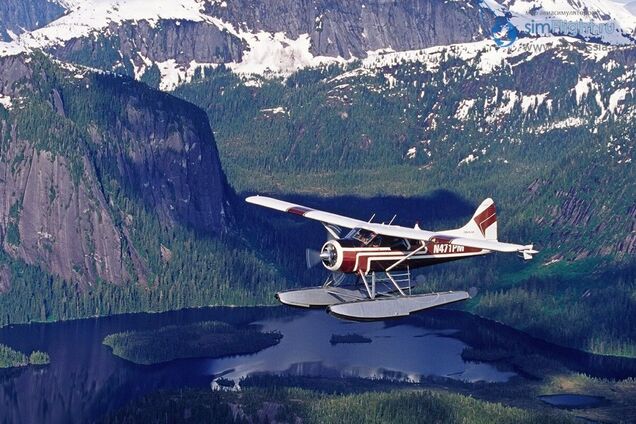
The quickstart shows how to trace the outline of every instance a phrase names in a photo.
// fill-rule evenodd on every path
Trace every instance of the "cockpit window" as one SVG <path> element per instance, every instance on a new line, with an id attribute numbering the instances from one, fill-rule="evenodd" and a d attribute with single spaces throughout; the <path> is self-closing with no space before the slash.
<path id="1" fill-rule="evenodd" d="M 411 244 L 408 240 L 400 238 L 392 237 L 383 235 L 379 235 L 371 231 L 359 228 L 353 228 L 344 238 L 357 240 L 365 246 L 376 247 L 390 247 L 391 249 L 402 250 L 410 250 Z"/>
<path id="2" fill-rule="evenodd" d="M 354 239 L 359 241 L 365 245 L 367 245 L 376 237 L 376 233 L 364 229 L 358 228 L 352 230 L 347 236 L 346 238 Z"/>

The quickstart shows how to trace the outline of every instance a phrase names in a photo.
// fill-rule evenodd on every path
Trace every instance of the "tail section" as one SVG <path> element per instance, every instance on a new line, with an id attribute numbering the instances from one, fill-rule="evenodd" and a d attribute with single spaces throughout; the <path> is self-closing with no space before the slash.
<path id="1" fill-rule="evenodd" d="M 462 227 L 454 230 L 448 230 L 441 233 L 444 234 L 461 237 L 490 240 L 497 240 L 497 224 L 496 209 L 494 201 L 489 198 L 482 202 L 468 223 Z"/>
<path id="2" fill-rule="evenodd" d="M 490 197 L 482 202 L 471 219 L 462 229 L 466 231 L 473 231 L 476 236 L 480 236 L 488 240 L 497 240 L 497 224 L 496 207 L 494 202 Z"/>

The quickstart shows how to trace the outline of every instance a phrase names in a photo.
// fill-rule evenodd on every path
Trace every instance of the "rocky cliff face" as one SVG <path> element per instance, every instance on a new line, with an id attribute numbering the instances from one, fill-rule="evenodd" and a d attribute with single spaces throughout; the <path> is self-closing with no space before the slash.
<path id="1" fill-rule="evenodd" d="M 32 30 L 41 27 L 65 14 L 64 8 L 52 1 L 46 0 L 32 0 L 28 1 L 18 0 L 3 0 L 0 4 L 0 41 L 8 41 L 12 39 L 10 32 L 17 35 L 26 30 Z"/>
<path id="2" fill-rule="evenodd" d="M 385 49 L 400 51 L 481 40 L 487 37 L 495 15 L 476 0 L 464 2 L 428 0 L 412 0 L 396 2 L 355 0 L 346 2 L 277 0 L 239 0 L 230 2 L 183 0 L 171 3 L 165 0 L 155 2 L 146 11 L 125 2 L 111 3 L 107 0 L 100 4 L 100 10 L 94 12 L 90 3 L 79 1 L 75 8 L 52 24 L 21 37 L 22 45 L 33 48 L 42 48 L 65 60 L 140 78 L 155 66 L 160 71 L 164 89 L 169 89 L 190 78 L 198 70 L 212 67 L 220 63 L 230 64 L 244 72 L 285 74 L 302 67 L 326 61 L 342 61 L 367 57 L 370 52 Z"/>
<path id="3" fill-rule="evenodd" d="M 91 87 L 108 98 L 110 103 L 97 106 L 89 120 L 95 125 L 90 128 L 90 142 L 97 146 L 96 165 L 99 169 L 111 169 L 116 162 L 116 168 L 110 171 L 122 186 L 126 187 L 151 210 L 155 212 L 163 221 L 191 227 L 206 234 L 223 232 L 225 225 L 225 181 L 207 116 L 203 111 L 184 101 L 147 89 L 143 85 L 128 81 L 123 84 L 112 84 L 113 77 L 94 75 L 90 81 Z M 83 93 L 78 92 L 78 99 L 82 99 Z M 108 119 L 102 117 L 110 112 Z M 120 112 L 113 115 L 112 109 Z"/>
<path id="4" fill-rule="evenodd" d="M 23 259 L 28 263 L 43 266 L 51 272 L 67 279 L 87 283 L 99 278 L 108 281 L 121 283 L 131 278 L 130 271 L 126 269 L 125 260 L 130 259 L 139 259 L 133 249 L 127 250 L 122 246 L 125 236 L 114 223 L 103 195 L 87 160 L 83 162 L 85 172 L 81 173 L 81 180 L 76 184 L 71 174 L 69 161 L 46 151 L 39 151 L 28 140 L 22 140 L 14 133 L 10 139 L 10 145 L 0 165 L 0 173 L 3 182 L 0 186 L 2 227 L 4 235 L 3 247 L 11 256 Z M 135 277 L 143 278 L 143 266 L 140 262 L 134 269 Z"/>
<path id="5" fill-rule="evenodd" d="M 115 70 L 130 75 L 140 76 L 154 63 L 161 63 L 171 60 L 179 64 L 201 63 L 212 64 L 235 62 L 240 62 L 245 45 L 243 40 L 213 25 L 197 22 L 169 20 L 164 20 L 159 24 L 151 24 L 146 21 L 111 24 L 105 32 L 107 36 L 97 36 L 74 38 L 59 46 L 54 46 L 49 50 L 57 57 L 86 64 L 103 65 L 107 63 Z"/>
<path id="6" fill-rule="evenodd" d="M 368 51 L 390 48 L 397 51 L 426 48 L 432 46 L 480 40 L 484 38 L 484 25 L 491 23 L 488 12 L 481 12 L 477 1 L 459 2 L 442 2 L 433 0 L 383 1 L 358 1 L 336 2 L 329 0 L 308 1 L 280 0 L 240 0 L 228 2 L 221 8 L 217 2 L 208 2 L 206 9 L 207 13 L 239 27 L 244 26 L 254 31 L 263 31 L 271 33 L 284 32 L 293 40 L 304 34 L 310 34 L 311 52 L 315 55 L 365 58 Z"/>
<path id="7" fill-rule="evenodd" d="M 11 106 L 0 108 L 0 240 L 4 250 L 11 256 L 39 266 L 68 280 L 90 284 L 98 279 L 119 284 L 130 280 L 145 281 L 147 274 L 145 261 L 130 234 L 143 225 L 141 217 L 132 215 L 122 208 L 122 198 L 139 205 L 141 209 L 154 216 L 165 226 L 182 225 L 196 229 L 202 234 L 214 234 L 224 231 L 226 223 L 225 182 L 206 115 L 193 106 L 130 81 L 73 69 L 61 69 L 42 57 L 15 56 L 0 60 L 0 92 Z"/>

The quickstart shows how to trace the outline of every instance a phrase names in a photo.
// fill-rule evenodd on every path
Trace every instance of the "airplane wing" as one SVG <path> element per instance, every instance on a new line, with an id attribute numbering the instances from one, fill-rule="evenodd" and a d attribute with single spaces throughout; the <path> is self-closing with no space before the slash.
<path id="1" fill-rule="evenodd" d="M 420 229 L 380 223 L 373 223 L 343 216 L 264 196 L 257 195 L 246 198 L 246 202 L 301 216 L 324 223 L 346 228 L 362 228 L 378 234 L 394 237 L 422 241 L 442 240 L 447 243 L 499 252 L 510 253 L 518 252 L 523 254 L 525 259 L 530 259 L 535 252 L 532 245 L 523 245 L 500 242 L 496 240 L 491 240 L 462 237 L 456 237 Z"/>
<path id="2" fill-rule="evenodd" d="M 264 196 L 257 195 L 246 198 L 246 202 L 253 204 L 301 216 L 327 224 L 335 225 L 340 227 L 351 228 L 358 228 L 367 222 L 327 212 L 318 210 L 300 205 L 276 199 Z"/>

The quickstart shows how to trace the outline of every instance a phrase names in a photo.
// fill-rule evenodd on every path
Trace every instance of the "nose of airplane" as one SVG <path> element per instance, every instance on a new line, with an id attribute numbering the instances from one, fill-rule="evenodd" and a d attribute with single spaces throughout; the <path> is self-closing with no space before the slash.
<path id="1" fill-rule="evenodd" d="M 331 271 L 337 271 L 342 264 L 343 258 L 343 251 L 341 246 L 339 242 L 335 240 L 328 240 L 323 246 L 320 253 L 320 257 L 325 268 Z"/>

